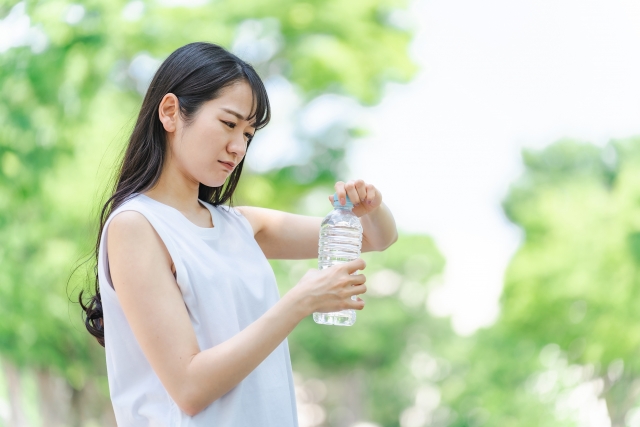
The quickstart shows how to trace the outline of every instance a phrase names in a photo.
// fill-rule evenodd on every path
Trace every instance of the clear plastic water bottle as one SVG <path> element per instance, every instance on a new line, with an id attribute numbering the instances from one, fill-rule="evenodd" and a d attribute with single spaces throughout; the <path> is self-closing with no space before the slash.
<path id="1" fill-rule="evenodd" d="M 346 205 L 341 205 L 336 194 L 334 194 L 334 209 L 324 219 L 320 227 L 319 242 L 318 268 L 322 270 L 331 266 L 348 262 L 359 258 L 362 244 L 362 236 L 363 230 L 359 219 L 352 211 L 353 205 L 348 196 L 346 196 Z M 313 313 L 313 318 L 316 323 L 329 325 L 350 326 L 354 324 L 356 319 L 355 310 L 350 309 L 337 312 L 321 313 Z M 357 300 L 355 294 L 352 299 Z"/>

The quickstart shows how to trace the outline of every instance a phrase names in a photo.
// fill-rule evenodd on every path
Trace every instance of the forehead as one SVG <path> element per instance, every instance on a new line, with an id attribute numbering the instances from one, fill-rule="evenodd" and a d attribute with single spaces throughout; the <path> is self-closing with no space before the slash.
<path id="1" fill-rule="evenodd" d="M 224 108 L 233 110 L 243 115 L 243 117 L 249 117 L 253 113 L 252 109 L 254 108 L 254 99 L 253 92 L 248 83 L 244 81 L 240 81 L 232 84 L 223 89 L 217 98 L 208 102 L 214 108 Z"/>

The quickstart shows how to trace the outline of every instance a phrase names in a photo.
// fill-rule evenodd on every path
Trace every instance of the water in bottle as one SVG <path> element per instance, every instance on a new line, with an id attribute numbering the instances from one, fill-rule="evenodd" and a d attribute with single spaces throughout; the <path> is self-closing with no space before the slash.
<path id="1" fill-rule="evenodd" d="M 362 242 L 362 226 L 358 217 L 352 212 L 353 204 L 346 195 L 346 205 L 342 206 L 334 193 L 334 209 L 324 219 L 320 227 L 318 265 L 319 269 L 323 269 L 359 258 Z M 355 310 L 350 309 L 337 312 L 321 313 L 315 312 L 312 317 L 316 323 L 330 325 L 350 326 L 354 324 L 356 319 Z M 357 296 L 352 296 L 352 300 L 357 300 Z"/>

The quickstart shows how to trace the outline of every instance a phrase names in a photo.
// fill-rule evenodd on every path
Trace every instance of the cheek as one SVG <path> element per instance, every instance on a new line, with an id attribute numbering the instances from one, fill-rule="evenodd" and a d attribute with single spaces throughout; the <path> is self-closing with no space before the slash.
<path id="1" fill-rule="evenodd" d="M 175 150 L 178 158 L 184 163 L 193 166 L 209 163 L 219 155 L 219 147 L 213 142 L 219 139 L 212 130 L 210 125 L 208 129 L 197 123 L 184 130 L 182 137 L 177 142 Z"/>
<path id="2" fill-rule="evenodd" d="M 194 179 L 208 186 L 215 187 L 222 185 L 228 176 L 218 162 L 221 157 L 225 157 L 222 152 L 226 149 L 221 137 L 216 138 L 211 132 L 187 132 L 182 139 L 175 144 L 174 153 L 175 157 L 183 171 Z"/>
<path id="3" fill-rule="evenodd" d="M 220 152 L 209 144 L 204 143 L 198 140 L 190 141 L 190 144 L 184 144 L 181 153 L 181 161 L 188 169 L 191 174 L 199 174 L 205 172 L 210 169 L 212 164 L 216 162 Z"/>

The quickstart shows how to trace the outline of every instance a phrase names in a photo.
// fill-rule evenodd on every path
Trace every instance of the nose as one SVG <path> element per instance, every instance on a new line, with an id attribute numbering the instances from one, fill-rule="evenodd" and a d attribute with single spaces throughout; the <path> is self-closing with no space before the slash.
<path id="1" fill-rule="evenodd" d="M 234 135 L 234 136 L 228 144 L 227 146 L 227 150 L 230 154 L 234 154 L 237 156 L 238 162 L 243 158 L 246 153 L 247 149 L 247 142 L 244 135 L 240 134 L 239 136 Z"/>

